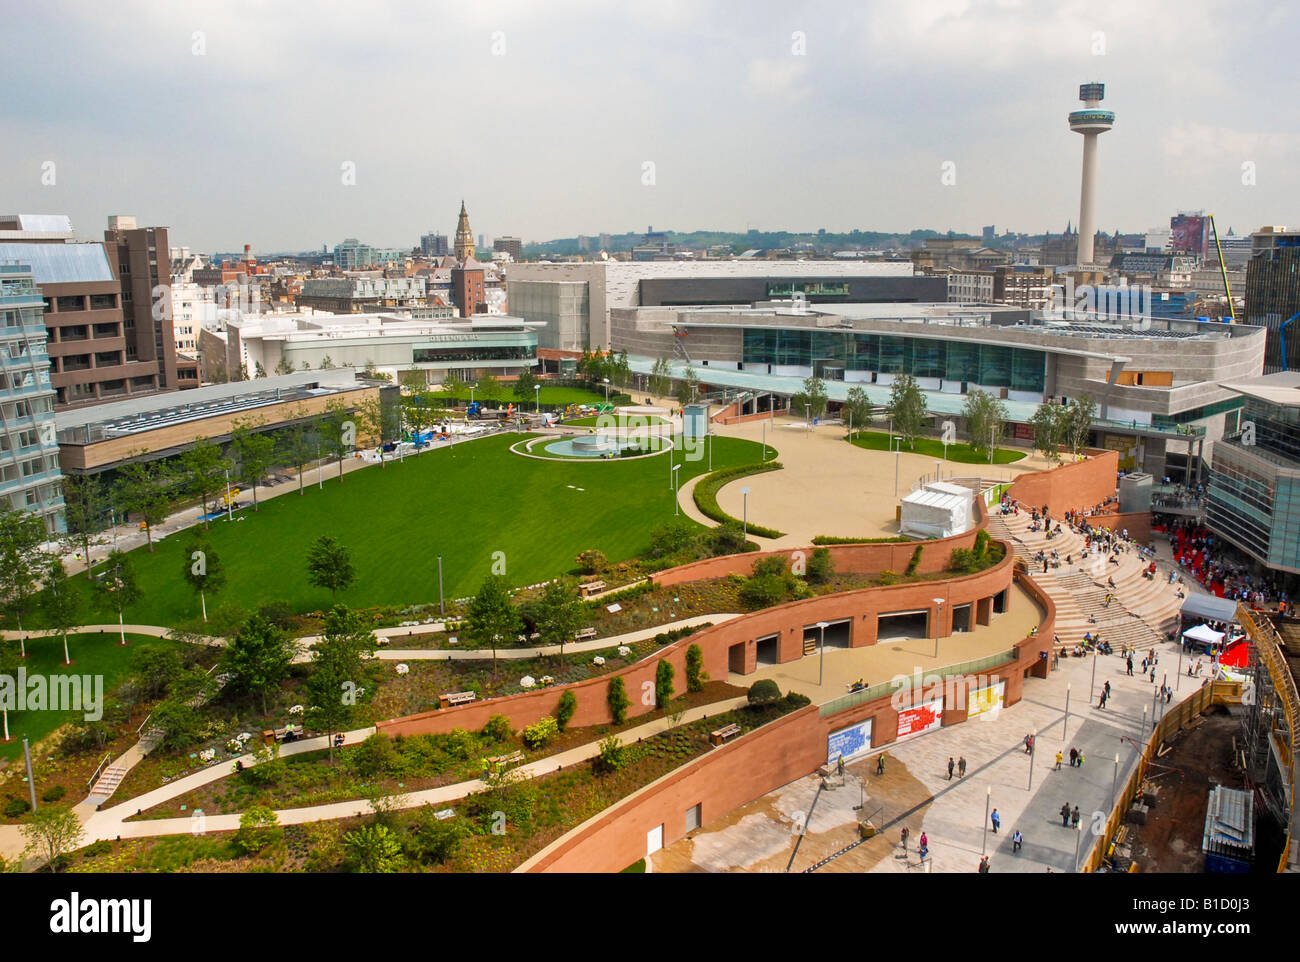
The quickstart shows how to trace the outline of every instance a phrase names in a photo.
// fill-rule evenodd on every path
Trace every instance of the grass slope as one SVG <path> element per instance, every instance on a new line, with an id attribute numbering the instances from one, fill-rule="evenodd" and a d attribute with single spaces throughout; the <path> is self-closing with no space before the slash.
<path id="1" fill-rule="evenodd" d="M 576 554 L 589 548 L 599 549 L 612 561 L 629 558 L 649 548 L 649 531 L 674 519 L 668 458 L 633 460 L 541 461 L 508 452 L 517 435 L 504 434 L 436 451 L 337 478 L 326 478 L 323 491 L 309 486 L 304 495 L 286 494 L 265 502 L 257 514 L 244 510 L 231 522 L 215 521 L 207 535 L 229 578 L 219 596 L 207 598 L 208 609 L 231 600 L 248 609 L 266 601 L 285 600 L 297 611 L 324 609 L 331 603 L 330 592 L 310 586 L 304 577 L 307 546 L 320 535 L 332 535 L 350 550 L 358 582 L 337 599 L 352 606 L 393 605 L 438 601 L 438 555 L 442 554 L 446 598 L 470 596 L 492 571 L 495 551 L 504 555 L 506 578 L 515 585 L 536 583 L 572 569 Z M 152 555 L 142 548 L 130 553 L 144 597 L 124 612 L 127 622 L 170 625 L 197 617 L 200 601 L 181 576 L 192 531 L 169 536 Z M 761 446 L 755 442 L 721 437 L 714 439 L 714 469 L 758 461 Z M 85 623 L 117 621 L 99 596 L 93 596 Z M 684 462 L 679 484 L 707 471 L 707 457 Z M 680 442 L 673 463 L 681 463 Z"/>
<path id="2" fill-rule="evenodd" d="M 977 453 L 967 443 L 950 443 L 947 447 L 947 460 L 961 463 L 988 464 L 987 453 Z M 890 434 L 882 432 L 853 432 L 852 443 L 864 449 L 886 451 L 890 450 Z M 914 439 L 914 447 L 903 442 L 902 449 L 906 452 L 926 455 L 938 458 L 944 457 L 944 444 L 936 439 L 918 437 Z M 994 464 L 1009 464 L 1023 459 L 1028 455 L 1022 450 L 1006 448 L 996 448 Z"/>

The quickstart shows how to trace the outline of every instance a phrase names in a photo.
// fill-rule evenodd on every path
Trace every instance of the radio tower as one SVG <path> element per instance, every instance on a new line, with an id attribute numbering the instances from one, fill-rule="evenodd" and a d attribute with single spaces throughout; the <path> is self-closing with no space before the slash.
<path id="1" fill-rule="evenodd" d="M 1070 129 L 1084 136 L 1077 259 L 1079 264 L 1091 264 L 1094 256 L 1094 239 L 1096 231 L 1095 209 L 1097 136 L 1113 128 L 1114 112 L 1098 109 L 1104 97 L 1104 83 L 1088 83 L 1079 86 L 1079 99 L 1085 103 L 1085 109 L 1071 112 L 1068 117 Z"/>

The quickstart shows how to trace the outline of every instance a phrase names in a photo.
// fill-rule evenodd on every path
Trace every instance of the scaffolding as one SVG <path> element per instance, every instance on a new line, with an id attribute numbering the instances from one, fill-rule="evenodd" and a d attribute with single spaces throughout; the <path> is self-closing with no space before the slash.
<path id="1" fill-rule="evenodd" d="M 1300 847 L 1291 843 L 1297 832 L 1294 791 L 1296 735 L 1300 728 L 1300 703 L 1295 680 L 1285 654 L 1285 643 L 1271 619 L 1239 605 L 1237 619 L 1252 641 L 1249 671 L 1253 683 L 1248 697 L 1243 697 L 1244 712 L 1239 742 L 1240 760 L 1249 783 L 1268 812 L 1284 827 L 1288 840 L 1280 871 L 1300 871 Z"/>

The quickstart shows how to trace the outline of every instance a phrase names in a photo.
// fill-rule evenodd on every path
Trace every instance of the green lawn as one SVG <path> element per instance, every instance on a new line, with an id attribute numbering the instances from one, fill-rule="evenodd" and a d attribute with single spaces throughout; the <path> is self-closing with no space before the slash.
<path id="1" fill-rule="evenodd" d="M 63 643 L 60 637 L 32 638 L 26 642 L 27 659 L 21 663 L 29 678 L 35 675 L 103 675 L 102 692 L 105 699 L 127 674 L 133 653 L 143 647 L 176 647 L 181 643 L 153 637 L 128 634 L 128 647 L 119 647 L 119 634 L 107 633 L 103 634 L 69 634 L 68 648 L 73 661 L 71 666 L 63 665 Z M 0 741 L 0 758 L 9 759 L 21 758 L 23 736 L 34 743 L 62 725 L 83 718 L 85 713 L 73 711 L 9 711 L 9 729 L 12 740 L 7 743 Z M 17 641 L 5 641 L 0 643 L 17 648 Z"/>
<path id="2" fill-rule="evenodd" d="M 655 415 L 612 415 L 606 414 L 570 419 L 562 422 L 566 426 L 593 427 L 597 426 L 627 428 L 629 421 L 633 427 L 641 426 L 669 424 L 667 420 Z"/>
<path id="3" fill-rule="evenodd" d="M 232 522 L 214 521 L 208 537 L 229 578 L 222 592 L 207 598 L 208 609 L 231 600 L 246 608 L 282 599 L 298 612 L 328 608 L 331 593 L 308 585 L 304 577 L 307 546 L 320 535 L 332 535 L 350 550 L 358 581 L 337 600 L 356 607 L 434 602 L 438 601 L 438 554 L 442 554 L 446 598 L 469 597 L 492 570 L 495 552 L 502 552 L 507 580 L 517 585 L 533 584 L 573 569 L 575 556 L 589 548 L 601 549 L 612 562 L 645 552 L 651 529 L 674 519 L 668 458 L 574 462 L 528 459 L 508 452 L 518 435 L 504 434 L 406 458 L 325 482 L 323 491 L 309 485 L 304 496 L 290 492 L 265 502 L 258 513 L 243 509 Z M 182 579 L 191 532 L 180 532 L 159 543 L 153 555 L 143 548 L 130 552 L 144 596 L 124 613 L 127 622 L 169 625 L 198 617 L 200 600 Z M 714 437 L 714 469 L 759 461 L 762 445 L 746 440 Z M 678 473 L 680 485 L 707 470 L 707 457 L 686 461 Z M 115 616 L 97 595 L 86 623 L 117 621 Z M 679 439 L 675 463 L 682 463 Z"/>
<path id="4" fill-rule="evenodd" d="M 947 461 L 976 464 L 988 464 L 988 453 L 976 453 L 969 444 L 957 442 L 947 445 Z M 890 434 L 883 432 L 853 432 L 852 443 L 864 449 L 886 451 L 890 450 Z M 922 454 L 934 457 L 943 457 L 945 453 L 943 443 L 937 439 L 919 437 L 914 439 L 914 446 L 909 446 L 907 442 L 902 442 L 903 452 Z M 996 448 L 994 464 L 1008 464 L 1024 459 L 1028 455 L 1024 450 L 1009 448 Z"/>

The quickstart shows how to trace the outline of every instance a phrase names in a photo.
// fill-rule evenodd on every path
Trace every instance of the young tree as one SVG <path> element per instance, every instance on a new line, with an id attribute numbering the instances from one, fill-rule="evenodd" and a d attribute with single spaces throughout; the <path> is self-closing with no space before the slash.
<path id="1" fill-rule="evenodd" d="M 700 383 L 698 375 L 692 366 L 688 365 L 684 373 L 679 386 L 677 397 L 681 407 L 696 400 Z"/>
<path id="2" fill-rule="evenodd" d="M 69 540 L 82 548 L 82 558 L 89 569 L 90 563 L 90 546 L 93 539 L 106 528 L 110 513 L 110 508 L 103 484 L 97 476 L 64 475 L 63 490 L 65 505 L 65 519 Z"/>
<path id="3" fill-rule="evenodd" d="M 966 396 L 963 407 L 963 415 L 965 419 L 971 448 L 975 451 L 989 456 L 991 464 L 994 451 L 1003 434 L 1008 411 L 1004 403 L 990 393 L 980 390 L 972 390 Z"/>
<path id="4" fill-rule="evenodd" d="M 655 686 L 656 706 L 662 708 L 667 707 L 674 693 L 673 679 L 676 673 L 670 662 L 661 658 L 658 662 L 656 670 Z"/>
<path id="5" fill-rule="evenodd" d="M 338 460 L 339 468 L 339 481 L 343 482 L 343 461 L 352 453 L 356 446 L 356 418 L 341 402 L 333 401 L 328 404 L 320 423 L 321 439 L 327 453 Z"/>
<path id="6" fill-rule="evenodd" d="M 475 394 L 480 401 L 496 401 L 501 396 L 501 386 L 495 377 L 488 373 L 484 373 L 479 379 L 475 388 Z"/>
<path id="7" fill-rule="evenodd" d="M 276 459 L 276 445 L 272 436 L 259 430 L 266 425 L 266 418 L 250 419 L 234 421 L 231 437 L 233 453 L 237 461 L 237 476 L 241 481 L 250 485 L 252 490 L 254 512 L 258 511 L 257 487 Z"/>
<path id="8" fill-rule="evenodd" d="M 330 764 L 333 762 L 333 735 L 353 722 L 358 702 L 365 690 L 362 686 L 366 673 L 363 657 L 373 656 L 376 639 L 360 616 L 341 605 L 337 605 L 326 615 L 324 634 L 312 649 L 313 670 L 306 685 L 310 701 L 305 720 L 317 731 L 323 731 L 329 736 Z"/>
<path id="9" fill-rule="evenodd" d="M 364 431 L 369 438 L 374 438 L 380 452 L 381 468 L 387 466 L 383 456 L 383 446 L 387 443 L 400 439 L 400 404 L 384 400 L 379 397 L 372 397 L 362 402 L 357 411 Z"/>
<path id="10" fill-rule="evenodd" d="M 804 379 L 803 390 L 792 397 L 791 404 L 795 411 L 806 411 L 810 418 L 820 418 L 825 412 L 828 400 L 825 384 L 821 378 L 815 376 Z"/>
<path id="11" fill-rule="evenodd" d="M 196 537 L 185 548 L 182 573 L 185 580 L 200 596 L 202 616 L 205 624 L 208 620 L 206 610 L 206 594 L 218 592 L 224 585 L 227 579 L 222 563 L 207 541 Z"/>
<path id="12" fill-rule="evenodd" d="M 490 642 L 492 647 L 494 676 L 497 668 L 497 650 L 500 640 L 514 642 L 522 627 L 522 620 L 518 612 L 511 602 L 507 583 L 503 575 L 489 575 L 482 584 L 475 598 L 471 601 L 467 620 L 471 637 L 483 642 Z"/>
<path id="13" fill-rule="evenodd" d="M 267 377 L 267 373 L 262 363 L 259 360 L 255 365 L 255 378 L 263 378 Z"/>
<path id="14" fill-rule="evenodd" d="M 322 370 L 334 369 L 336 366 L 331 356 L 327 354 L 319 363 L 319 368 Z"/>
<path id="15" fill-rule="evenodd" d="M 104 594 L 118 614 L 121 646 L 126 646 L 123 610 L 138 601 L 142 594 L 129 556 L 120 551 L 114 550 L 110 554 L 104 566 L 100 572 L 96 583 L 99 591 Z"/>
<path id="16" fill-rule="evenodd" d="M 622 676 L 617 675 L 610 679 L 607 690 L 607 701 L 615 725 L 622 725 L 626 720 L 626 713 L 630 703 L 626 690 L 626 686 Z"/>
<path id="17" fill-rule="evenodd" d="M 54 558 L 45 570 L 43 582 L 45 590 L 42 600 L 41 610 L 52 628 L 61 633 L 65 652 L 65 665 L 71 664 L 67 638 L 68 630 L 79 624 L 82 605 L 82 596 L 69 581 L 66 570 L 61 560 Z"/>
<path id="18" fill-rule="evenodd" d="M 1060 448 L 1064 443 L 1068 416 L 1068 409 L 1064 406 L 1051 403 L 1042 403 L 1036 410 L 1030 422 L 1034 432 L 1035 448 L 1043 454 L 1047 460 L 1058 463 L 1061 459 Z"/>
<path id="19" fill-rule="evenodd" d="M 290 417 L 297 422 L 286 430 L 278 432 L 276 446 L 285 463 L 294 466 L 298 474 L 300 496 L 304 494 L 304 473 L 306 464 L 315 458 L 319 449 L 318 438 L 315 421 L 303 420 L 308 416 L 299 407 Z"/>
<path id="20" fill-rule="evenodd" d="M 199 437 L 192 448 L 180 455 L 178 462 L 184 488 L 187 494 L 200 500 L 205 521 L 205 529 L 208 525 L 209 503 L 225 483 L 225 474 L 231 465 L 218 446 L 205 438 Z"/>
<path id="21" fill-rule="evenodd" d="M 282 356 L 274 369 L 275 375 L 285 375 L 295 373 L 293 366 L 285 356 Z"/>
<path id="22" fill-rule="evenodd" d="M 667 358 L 661 357 L 655 360 L 649 381 L 649 390 L 652 396 L 658 398 L 667 397 L 671 387 L 671 364 Z"/>
<path id="23" fill-rule="evenodd" d="M 363 826 L 343 836 L 343 847 L 356 862 L 359 871 L 365 873 L 393 873 L 400 869 L 404 861 L 401 842 L 391 829 L 381 823 Z"/>
<path id="24" fill-rule="evenodd" d="M 558 581 L 553 581 L 544 588 L 539 606 L 537 629 L 543 645 L 560 645 L 560 662 L 563 663 L 564 646 L 567 641 L 572 639 L 578 630 L 584 615 L 584 606 L 564 584 Z"/>
<path id="25" fill-rule="evenodd" d="M 22 618 L 35 595 L 42 574 L 51 561 L 50 555 L 39 547 L 49 539 L 41 517 L 30 512 L 13 508 L 8 498 L 0 498 L 0 602 L 16 617 L 18 632 L 22 632 Z"/>
<path id="26" fill-rule="evenodd" d="M 704 659 L 701 647 L 697 644 L 693 644 L 688 647 L 686 655 L 685 666 L 687 685 L 687 691 L 692 693 L 703 691 L 704 687 L 704 680 L 708 677 L 703 668 Z"/>
<path id="27" fill-rule="evenodd" d="M 858 385 L 849 389 L 847 393 L 847 399 L 842 410 L 842 416 L 849 425 L 865 429 L 869 423 L 876 407 L 870 402 L 866 390 Z"/>
<path id="28" fill-rule="evenodd" d="M 622 387 L 628 387 L 632 381 L 631 369 L 627 351 L 625 349 L 612 356 L 610 366 L 610 379 L 616 384 Z"/>
<path id="29" fill-rule="evenodd" d="M 1069 402 L 1065 428 L 1066 442 L 1072 454 L 1076 459 L 1086 446 L 1097 409 L 1096 402 L 1086 394 Z"/>
<path id="30" fill-rule="evenodd" d="M 51 871 L 58 872 L 61 856 L 73 851 L 78 847 L 83 836 L 83 830 L 79 819 L 68 805 L 47 805 L 26 816 L 21 832 L 28 842 L 27 852 L 45 858 Z"/>
<path id="31" fill-rule="evenodd" d="M 522 401 L 530 401 L 534 399 L 534 388 L 538 383 L 538 379 L 531 369 L 525 367 L 516 380 L 513 389 L 514 397 Z"/>
<path id="32" fill-rule="evenodd" d="M 894 376 L 888 410 L 892 420 L 894 432 L 908 441 L 909 446 L 914 446 L 914 439 L 920 432 L 924 424 L 927 411 L 925 398 L 913 376 L 901 373 Z"/>
<path id="33" fill-rule="evenodd" d="M 288 677 L 292 660 L 297 650 L 294 641 L 278 628 L 261 616 L 255 615 L 249 618 L 224 651 L 222 661 L 223 670 L 231 675 L 228 685 L 231 691 L 242 694 L 260 694 L 263 715 L 267 712 L 267 690 L 273 688 Z"/>
<path id="34" fill-rule="evenodd" d="M 155 550 L 152 540 L 152 527 L 164 521 L 172 502 L 171 487 L 173 480 L 164 462 L 128 461 L 117 469 L 114 497 L 125 521 L 134 513 L 143 523 L 146 531 L 148 549 L 151 553 Z"/>
<path id="35" fill-rule="evenodd" d="M 308 581 L 315 586 L 329 590 L 335 599 L 339 591 L 345 590 L 355 582 L 356 578 L 348 550 L 331 536 L 322 536 L 312 543 L 309 549 L 307 559 Z"/>
<path id="36" fill-rule="evenodd" d="M 448 373 L 441 383 L 441 388 L 449 402 L 453 402 L 468 395 L 468 387 L 464 381 L 454 373 Z"/>

